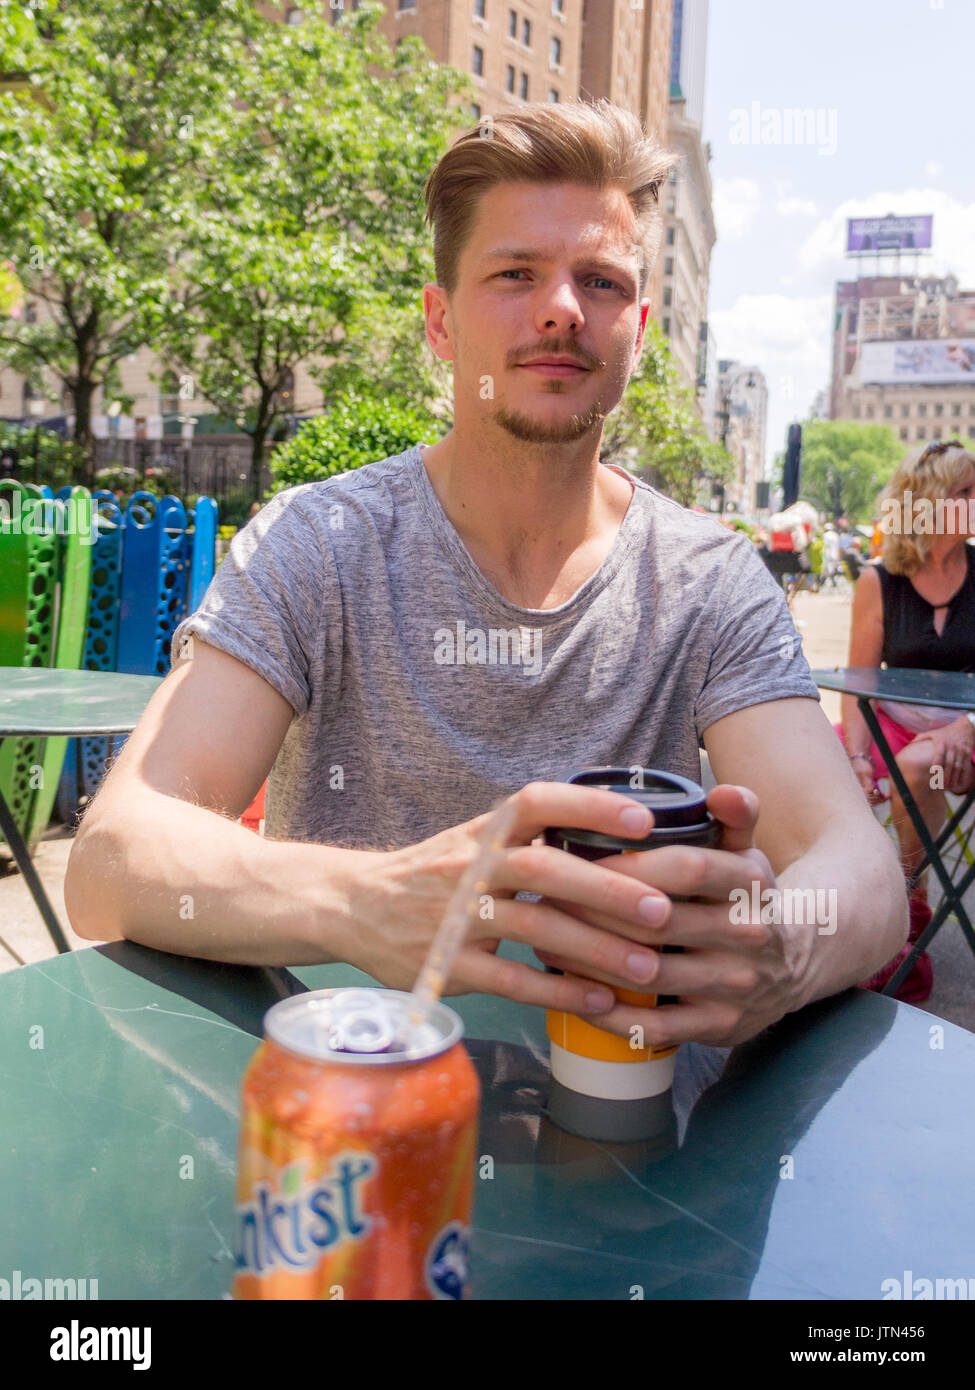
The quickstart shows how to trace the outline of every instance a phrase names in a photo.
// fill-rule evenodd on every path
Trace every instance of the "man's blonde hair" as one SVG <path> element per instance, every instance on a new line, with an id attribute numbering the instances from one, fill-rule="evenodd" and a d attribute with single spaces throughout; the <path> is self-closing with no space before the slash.
<path id="1" fill-rule="evenodd" d="M 615 185 L 626 194 L 635 213 L 635 239 L 642 252 L 639 281 L 641 299 L 660 246 L 662 223 L 658 208 L 658 189 L 680 158 L 646 134 L 636 115 L 603 99 L 593 103 L 575 99 L 561 103 L 529 103 L 516 111 L 482 119 L 478 126 L 461 134 L 439 160 L 425 186 L 426 217 L 433 229 L 436 282 L 451 296 L 456 290 L 460 255 L 470 235 L 482 195 L 495 185 L 512 181 L 536 183 L 574 183 L 601 189 Z"/>

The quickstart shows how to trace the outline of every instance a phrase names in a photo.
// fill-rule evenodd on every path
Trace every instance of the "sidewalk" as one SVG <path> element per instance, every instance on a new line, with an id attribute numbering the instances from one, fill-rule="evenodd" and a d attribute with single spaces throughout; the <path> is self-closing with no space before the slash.
<path id="1" fill-rule="evenodd" d="M 958 925 L 951 920 L 939 931 L 931 952 L 935 981 L 933 993 L 923 1009 L 975 1032 L 975 960 Z M 812 668 L 846 664 L 852 591 L 845 582 L 842 590 L 815 594 L 802 592 L 796 597 L 794 614 L 800 626 L 804 654 Z M 21 962 L 32 963 L 57 954 L 18 871 L 0 878 L 0 971 L 16 969 Z M 64 827 L 54 824 L 36 850 L 35 865 L 73 948 L 84 948 L 93 944 L 72 933 L 64 907 L 63 880 L 72 839 Z M 840 696 L 825 691 L 821 704 L 832 723 L 840 719 Z M 975 922 L 975 886 L 964 898 L 969 915 Z M 934 881 L 929 888 L 933 907 L 941 896 Z"/>

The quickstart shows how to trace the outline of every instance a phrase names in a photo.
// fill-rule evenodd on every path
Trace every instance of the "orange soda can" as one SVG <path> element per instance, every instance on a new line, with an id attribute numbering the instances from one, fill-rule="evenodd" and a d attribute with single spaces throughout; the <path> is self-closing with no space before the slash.
<path id="1" fill-rule="evenodd" d="M 424 1025 L 407 1024 L 411 996 L 394 991 L 356 988 L 320 990 L 292 997 L 273 1006 L 265 1016 L 265 1037 L 244 1075 L 236 1200 L 235 1299 L 318 1299 L 419 1300 L 463 1298 L 468 1284 L 469 1238 L 480 1088 L 472 1063 L 461 1042 L 462 1020 L 439 1002 Z"/>

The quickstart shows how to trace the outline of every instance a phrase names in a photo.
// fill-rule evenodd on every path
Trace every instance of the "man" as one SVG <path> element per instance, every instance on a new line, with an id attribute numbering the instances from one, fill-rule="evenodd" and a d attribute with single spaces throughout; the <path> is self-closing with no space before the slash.
<path id="1" fill-rule="evenodd" d="M 829 581 L 835 589 L 837 585 L 841 555 L 839 536 L 832 524 L 826 524 L 823 535 L 823 563 L 822 567 L 823 587 Z"/>
<path id="2" fill-rule="evenodd" d="M 806 1003 L 862 980 L 895 954 L 907 936 L 907 908 L 894 850 L 874 820 L 824 714 L 780 594 L 747 541 L 599 461 L 601 430 L 639 359 L 649 301 L 643 297 L 662 233 L 656 195 L 675 159 L 646 138 L 634 117 L 607 104 L 527 105 L 461 137 L 441 159 L 426 188 L 439 284 L 424 287 L 427 339 L 437 356 L 454 364 L 454 428 L 436 444 L 277 495 L 236 537 L 200 608 L 173 635 L 173 668 L 87 812 L 71 856 L 64 892 L 72 925 L 92 940 L 119 934 L 166 951 L 265 965 L 347 960 L 394 988 L 409 988 L 496 799 L 513 795 L 517 817 L 490 885 L 493 916 L 473 923 L 447 992 L 482 991 L 581 1014 L 624 1036 L 636 1022 L 649 1042 L 735 1043 Z M 657 766 L 698 777 L 701 739 L 720 783 L 708 803 L 725 828 L 720 850 L 672 847 L 591 864 L 534 842 L 548 824 L 645 835 L 650 815 L 613 792 L 564 785 L 581 765 Z M 800 887 L 833 895 L 836 921 L 795 925 L 731 912 L 739 894 Z M 648 986 L 681 1002 L 651 1012 L 616 1003 L 608 984 Z M 269 774 L 265 839 L 234 823 Z M 560 976 L 495 954 L 502 939 L 529 944 Z"/>

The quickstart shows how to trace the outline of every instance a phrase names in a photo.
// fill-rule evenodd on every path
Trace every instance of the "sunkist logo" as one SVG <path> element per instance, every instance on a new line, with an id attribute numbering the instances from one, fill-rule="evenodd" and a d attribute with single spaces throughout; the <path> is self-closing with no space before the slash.
<path id="1" fill-rule="evenodd" d="M 354 1151 L 336 1155 L 332 1168 L 310 1182 L 302 1182 L 303 1161 L 298 1161 L 280 1170 L 278 1193 L 265 1180 L 254 1183 L 252 1199 L 237 1206 L 237 1242 L 236 1261 L 238 1272 L 260 1275 L 275 1269 L 305 1270 L 316 1265 L 323 1253 L 344 1241 L 361 1239 L 371 1226 L 364 1212 L 363 1187 L 379 1167 L 373 1156 Z"/>

